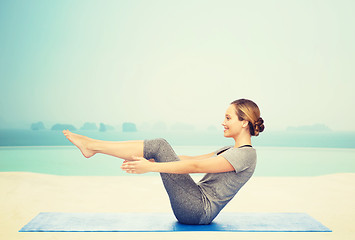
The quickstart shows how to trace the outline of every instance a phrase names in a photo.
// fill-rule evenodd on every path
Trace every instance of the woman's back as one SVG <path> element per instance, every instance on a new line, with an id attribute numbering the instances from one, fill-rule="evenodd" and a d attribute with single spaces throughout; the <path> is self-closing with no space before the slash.
<path id="1" fill-rule="evenodd" d="M 205 198 L 204 201 L 206 214 L 205 218 L 201 220 L 201 224 L 206 224 L 212 221 L 225 206 L 236 194 L 246 182 L 250 179 L 254 172 L 256 165 L 256 150 L 250 146 L 246 146 L 238 148 L 234 148 L 231 146 L 220 148 L 215 153 L 215 155 L 219 155 L 227 159 L 236 171 L 220 173 L 209 173 L 204 176 L 198 184 Z"/>

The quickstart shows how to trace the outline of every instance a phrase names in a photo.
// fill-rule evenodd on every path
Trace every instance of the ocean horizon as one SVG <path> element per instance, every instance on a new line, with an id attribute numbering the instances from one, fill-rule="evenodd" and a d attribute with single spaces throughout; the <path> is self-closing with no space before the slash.
<path id="1" fill-rule="evenodd" d="M 96 139 L 112 141 L 119 141 L 138 140 L 158 138 L 165 138 L 171 144 L 177 146 L 218 146 L 233 145 L 235 140 L 223 137 L 223 132 L 215 131 L 140 131 L 134 132 L 108 131 L 104 132 L 88 130 L 78 130 L 73 132 L 81 134 Z M 339 132 L 327 131 L 323 132 L 291 131 L 265 131 L 257 137 L 252 137 L 252 144 L 256 146 L 281 147 L 302 147 L 325 148 L 355 148 L 355 132 Z M 51 130 L 40 130 L 14 129 L 0 129 L 0 146 L 68 146 L 72 145 L 65 137 L 61 131 Z"/>

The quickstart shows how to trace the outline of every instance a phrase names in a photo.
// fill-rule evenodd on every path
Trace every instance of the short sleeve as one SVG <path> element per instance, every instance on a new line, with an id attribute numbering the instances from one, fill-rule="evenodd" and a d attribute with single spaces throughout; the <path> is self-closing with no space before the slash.
<path id="1" fill-rule="evenodd" d="M 240 149 L 236 148 L 232 148 L 220 154 L 220 156 L 224 157 L 234 168 L 237 173 L 243 171 L 252 166 L 256 164 L 256 153 L 255 149 L 251 148 L 242 148 Z"/>
<path id="2" fill-rule="evenodd" d="M 216 155 L 220 152 L 227 149 L 234 147 L 232 145 L 230 146 L 225 146 L 215 151 L 214 152 L 215 156 Z"/>

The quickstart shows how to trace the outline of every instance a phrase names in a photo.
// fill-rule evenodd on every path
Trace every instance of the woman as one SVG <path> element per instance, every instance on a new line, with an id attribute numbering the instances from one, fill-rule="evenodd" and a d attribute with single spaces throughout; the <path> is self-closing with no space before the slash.
<path id="1" fill-rule="evenodd" d="M 264 129 L 263 120 L 260 116 L 259 108 L 252 100 L 240 99 L 232 102 L 226 111 L 224 122 L 224 136 L 235 140 L 234 146 L 227 146 L 208 154 L 193 157 L 185 156 L 177 156 L 167 141 L 163 139 L 157 139 L 137 141 L 113 142 L 93 139 L 64 130 L 64 134 L 74 145 L 78 147 L 84 156 L 88 158 L 97 153 L 103 153 L 124 159 L 121 169 L 128 173 L 137 174 L 149 172 L 159 172 L 170 200 L 173 211 L 179 222 L 186 224 L 209 224 L 235 195 L 244 184 L 249 180 L 253 173 L 256 165 L 256 152 L 251 143 L 251 136 L 258 136 Z M 188 173 L 207 173 L 197 184 Z"/>

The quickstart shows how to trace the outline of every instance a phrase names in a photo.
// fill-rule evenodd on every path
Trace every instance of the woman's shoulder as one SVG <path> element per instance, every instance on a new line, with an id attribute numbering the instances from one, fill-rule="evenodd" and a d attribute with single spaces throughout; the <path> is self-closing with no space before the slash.
<path id="1" fill-rule="evenodd" d="M 246 147 L 234 148 L 233 146 L 229 148 L 228 148 L 224 151 L 220 153 L 220 155 L 225 157 L 226 156 L 238 158 L 250 158 L 252 159 L 256 157 L 256 150 L 252 147 L 250 146 Z"/>
<path id="2" fill-rule="evenodd" d="M 254 153 L 256 152 L 255 148 L 254 148 L 251 146 L 247 146 L 243 147 L 235 148 L 233 147 L 229 149 L 228 150 L 232 152 L 249 153 Z"/>
<path id="3" fill-rule="evenodd" d="M 228 154 L 228 155 L 233 156 L 248 155 L 252 155 L 252 156 L 256 155 L 256 150 L 251 146 L 247 146 L 236 148 L 232 145 L 228 146 L 225 146 L 221 148 L 214 152 L 216 156 L 217 155 L 221 155 L 224 156 Z"/>
<path id="4" fill-rule="evenodd" d="M 217 155 L 220 154 L 225 151 L 230 149 L 233 148 L 233 145 L 228 145 L 230 146 L 226 146 L 222 147 L 215 151 L 213 152 Z"/>

